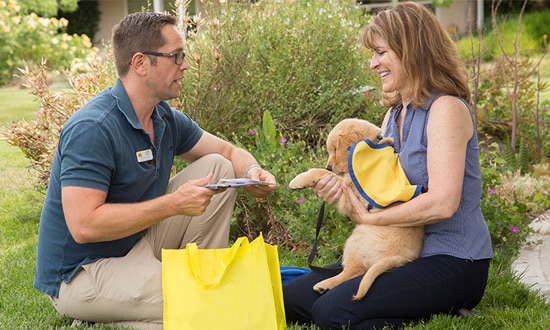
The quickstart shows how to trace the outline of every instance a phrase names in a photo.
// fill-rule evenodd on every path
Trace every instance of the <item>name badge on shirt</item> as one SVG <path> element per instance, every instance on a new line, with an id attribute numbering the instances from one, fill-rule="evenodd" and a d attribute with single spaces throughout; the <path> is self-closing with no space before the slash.
<path id="1" fill-rule="evenodd" d="M 153 158 L 153 154 L 151 149 L 147 149 L 145 150 L 144 150 L 136 152 L 137 159 L 139 163 L 152 160 Z"/>

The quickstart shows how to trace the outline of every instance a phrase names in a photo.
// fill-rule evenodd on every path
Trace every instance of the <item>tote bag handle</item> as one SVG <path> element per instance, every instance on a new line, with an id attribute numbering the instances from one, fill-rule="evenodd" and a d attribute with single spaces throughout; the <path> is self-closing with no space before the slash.
<path id="1" fill-rule="evenodd" d="M 198 247 L 196 243 L 191 243 L 187 244 L 186 249 L 188 253 L 191 271 L 194 277 L 206 288 L 210 288 L 220 284 L 227 270 L 227 269 L 236 257 L 239 251 L 247 251 L 249 248 L 249 243 L 247 237 L 239 237 L 231 247 L 232 248 L 224 249 L 227 253 L 221 258 L 215 261 L 219 264 L 212 267 L 217 272 L 212 278 L 207 280 L 205 275 L 201 273 L 201 267 Z M 207 248 L 202 251 L 209 251 Z M 209 250 L 213 252 L 216 250 Z"/>

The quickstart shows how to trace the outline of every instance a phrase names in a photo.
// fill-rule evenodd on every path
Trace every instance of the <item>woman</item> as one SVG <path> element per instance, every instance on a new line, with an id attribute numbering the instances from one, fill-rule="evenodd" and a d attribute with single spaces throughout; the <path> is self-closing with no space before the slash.
<path id="1" fill-rule="evenodd" d="M 373 52 L 370 68 L 376 70 L 381 80 L 385 105 L 389 107 L 382 126 L 385 135 L 393 138 L 403 167 L 411 183 L 427 187 L 428 191 L 410 201 L 375 213 L 369 213 L 354 196 L 350 187 L 342 186 L 334 176 L 326 176 L 313 186 L 315 193 L 327 203 L 334 204 L 342 194 L 348 194 L 354 207 L 351 219 L 357 223 L 386 226 L 425 226 L 425 238 L 420 258 L 379 276 L 364 298 L 358 302 L 350 299 L 356 291 L 361 277 L 354 278 L 321 295 L 311 289 L 316 282 L 334 275 L 313 272 L 288 283 L 284 288 L 287 319 L 290 323 L 314 323 L 322 329 L 369 329 L 387 326 L 397 327 L 425 319 L 436 313 L 456 313 L 462 309 L 471 309 L 481 301 L 487 282 L 489 262 L 493 255 L 489 231 L 480 209 L 481 181 L 478 144 L 474 120 L 468 106 L 470 99 L 467 73 L 453 42 L 432 13 L 424 6 L 411 2 L 404 2 L 377 14 L 367 25 L 361 35 L 361 43 Z"/>

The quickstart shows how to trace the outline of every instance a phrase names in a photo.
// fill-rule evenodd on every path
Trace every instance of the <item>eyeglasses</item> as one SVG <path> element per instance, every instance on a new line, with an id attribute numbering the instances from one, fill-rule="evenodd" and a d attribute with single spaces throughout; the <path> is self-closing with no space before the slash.
<path id="1" fill-rule="evenodd" d="M 180 51 L 176 53 L 172 53 L 152 52 L 142 52 L 143 54 L 155 56 L 166 57 L 174 57 L 175 59 L 175 63 L 176 65 L 180 65 L 182 64 L 185 57 L 185 52 L 181 51 Z"/>

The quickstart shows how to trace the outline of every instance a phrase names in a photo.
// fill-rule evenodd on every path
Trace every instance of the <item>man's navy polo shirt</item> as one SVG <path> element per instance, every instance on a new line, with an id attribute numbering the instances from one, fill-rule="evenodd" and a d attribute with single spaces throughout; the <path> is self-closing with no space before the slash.
<path id="1" fill-rule="evenodd" d="M 76 186 L 97 189 L 107 192 L 106 203 L 129 203 L 149 200 L 164 194 L 169 179 L 174 157 L 190 150 L 198 141 L 202 135 L 202 129 L 186 115 L 173 109 L 164 100 L 156 106 L 153 115 L 155 143 L 151 143 L 150 136 L 140 124 L 121 81 L 117 80 L 116 85 L 103 91 L 77 112 L 68 120 L 62 130 L 52 166 L 50 179 L 40 221 L 35 279 L 34 284 L 35 288 L 51 296 L 57 297 L 61 280 L 68 283 L 82 265 L 107 257 L 118 257 L 126 255 L 142 236 L 143 231 L 122 239 L 106 242 L 83 244 L 76 243 L 70 234 L 64 216 L 61 201 L 61 188 L 68 186 Z"/>

